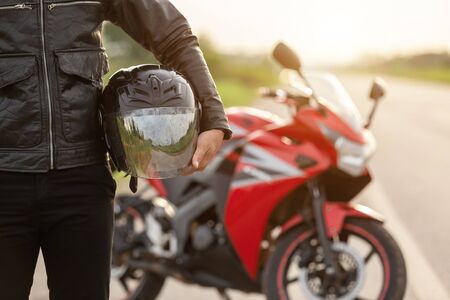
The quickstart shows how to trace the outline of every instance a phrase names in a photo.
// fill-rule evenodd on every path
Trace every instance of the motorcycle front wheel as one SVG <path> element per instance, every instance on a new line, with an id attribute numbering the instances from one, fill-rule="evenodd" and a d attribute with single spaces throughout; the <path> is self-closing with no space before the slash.
<path id="1" fill-rule="evenodd" d="M 336 277 L 330 276 L 323 259 L 323 251 L 319 244 L 316 231 L 312 228 L 300 227 L 293 229 L 281 237 L 277 242 L 268 260 L 263 277 L 263 289 L 268 300 L 317 300 L 321 299 L 354 300 L 362 299 L 399 300 L 403 299 L 406 287 L 406 268 L 403 256 L 399 247 L 393 238 L 379 222 L 360 219 L 350 219 L 345 222 L 342 232 L 333 240 L 332 249 L 337 260 L 340 276 Z"/>

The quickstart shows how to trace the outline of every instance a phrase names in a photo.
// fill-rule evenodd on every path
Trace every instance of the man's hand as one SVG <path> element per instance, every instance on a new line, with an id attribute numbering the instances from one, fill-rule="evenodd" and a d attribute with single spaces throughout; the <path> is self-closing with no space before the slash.
<path id="1" fill-rule="evenodd" d="M 205 169 L 211 160 L 212 160 L 219 149 L 223 141 L 224 135 L 223 131 L 217 129 L 213 129 L 208 131 L 203 132 L 199 135 L 197 143 L 197 148 L 192 159 L 191 165 L 183 172 L 183 175 L 189 175 L 197 171 L 201 171 Z"/>

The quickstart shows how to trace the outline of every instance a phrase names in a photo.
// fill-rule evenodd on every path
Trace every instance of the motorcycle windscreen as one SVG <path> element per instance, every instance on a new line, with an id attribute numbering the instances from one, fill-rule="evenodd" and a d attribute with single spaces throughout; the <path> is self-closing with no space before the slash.
<path id="1" fill-rule="evenodd" d="M 113 117 L 117 125 L 118 131 L 125 156 L 128 174 L 138 177 L 150 179 L 153 178 L 166 178 L 175 177 L 182 174 L 184 169 L 189 166 L 196 148 L 196 144 L 199 130 L 199 110 L 196 108 L 179 108 L 160 107 L 156 108 L 142 109 L 107 117 Z"/>

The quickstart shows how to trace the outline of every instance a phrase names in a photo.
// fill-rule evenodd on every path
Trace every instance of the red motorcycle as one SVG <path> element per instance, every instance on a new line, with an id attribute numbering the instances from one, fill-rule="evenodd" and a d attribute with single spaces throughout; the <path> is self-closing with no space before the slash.
<path id="1" fill-rule="evenodd" d="M 270 299 L 403 299 L 406 285 L 406 268 L 400 248 L 383 226 L 383 218 L 371 209 L 349 203 L 371 180 L 366 164 L 375 150 L 375 141 L 368 129 L 379 100 L 385 94 L 382 82 L 378 80 L 374 82 L 370 95 L 375 104 L 365 127 L 352 100 L 337 79 L 329 74 L 303 74 L 300 61 L 294 52 L 281 42 L 274 50 L 274 57 L 284 68 L 297 72 L 288 88 L 281 90 L 263 90 L 263 96 L 273 98 L 290 108 L 292 120 L 283 121 L 269 113 L 250 108 L 233 108 L 228 111 L 228 117 L 235 136 L 229 141 L 225 142 L 218 155 L 205 171 L 187 177 L 159 180 L 148 180 L 146 188 L 138 195 L 117 197 L 116 228 L 113 251 L 113 274 L 119 278 L 127 293 L 127 299 L 156 299 L 167 277 L 173 277 L 184 282 L 216 288 L 224 299 L 230 299 L 226 291 L 232 289 L 252 293 L 261 293 Z"/>

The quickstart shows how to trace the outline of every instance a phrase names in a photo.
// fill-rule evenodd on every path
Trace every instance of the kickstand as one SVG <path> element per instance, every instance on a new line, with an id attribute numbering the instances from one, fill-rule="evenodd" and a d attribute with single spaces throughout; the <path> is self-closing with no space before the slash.
<path id="1" fill-rule="evenodd" d="M 217 289 L 219 294 L 220 294 L 221 299 L 224 300 L 231 300 L 231 298 L 228 294 L 225 289 L 218 288 L 220 289 Z"/>

